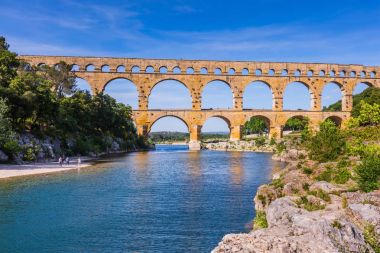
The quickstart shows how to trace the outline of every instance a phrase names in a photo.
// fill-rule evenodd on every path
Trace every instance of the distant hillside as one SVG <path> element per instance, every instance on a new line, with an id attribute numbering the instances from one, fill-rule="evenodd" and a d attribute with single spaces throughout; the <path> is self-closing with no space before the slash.
<path id="1" fill-rule="evenodd" d="M 366 89 L 361 93 L 353 96 L 353 109 L 352 114 L 353 116 L 357 116 L 359 114 L 359 110 L 358 106 L 361 100 L 363 100 L 368 103 L 371 104 L 377 103 L 380 104 L 380 88 L 371 87 Z M 340 99 L 339 101 L 327 107 L 323 108 L 323 111 L 341 111 L 342 106 L 342 102 Z"/>
<path id="2" fill-rule="evenodd" d="M 179 132 L 162 131 L 160 132 L 150 132 L 149 136 L 152 142 L 156 143 L 165 142 L 176 142 L 189 141 L 189 133 Z M 206 140 L 213 139 L 225 139 L 229 137 L 229 133 L 227 132 L 205 132 L 207 133 L 202 133 L 202 139 Z"/>

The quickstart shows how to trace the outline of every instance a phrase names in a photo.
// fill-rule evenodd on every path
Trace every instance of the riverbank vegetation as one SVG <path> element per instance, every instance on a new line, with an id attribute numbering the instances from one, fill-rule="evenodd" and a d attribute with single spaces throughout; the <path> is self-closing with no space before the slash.
<path id="1" fill-rule="evenodd" d="M 76 87 L 76 78 L 69 65 L 62 61 L 54 67 L 44 65 L 40 66 L 32 66 L 19 60 L 16 54 L 8 50 L 9 46 L 3 37 L 0 37 L 0 148 L 3 160 L 31 161 L 40 158 L 53 158 L 57 155 L 97 154 L 112 150 L 117 151 L 127 150 L 144 147 L 145 143 L 143 139 L 138 138 L 131 116 L 131 107 L 118 103 L 111 97 L 100 92 L 91 96 L 89 92 L 80 90 Z"/>
<path id="2" fill-rule="evenodd" d="M 277 234 L 277 228 L 281 227 L 290 234 L 300 226 L 304 229 L 304 225 L 292 221 L 294 215 L 298 215 L 298 220 L 306 221 L 308 229 L 304 230 L 303 235 L 298 237 L 283 235 L 280 240 L 285 241 L 290 244 L 299 239 L 304 241 L 305 236 L 311 235 L 308 240 L 313 241 L 313 236 L 320 236 L 325 237 L 322 241 L 335 241 L 336 235 L 343 235 L 347 228 L 354 229 L 356 234 L 361 236 L 337 243 L 339 249 L 352 249 L 360 244 L 363 249 L 369 249 L 379 252 L 380 244 L 380 200 L 379 195 L 380 189 L 380 100 L 371 99 L 379 93 L 379 88 L 371 88 L 365 91 L 366 96 L 358 95 L 361 99 L 355 103 L 354 109 L 357 113 L 341 129 L 332 121 L 328 119 L 320 124 L 319 131 L 313 132 L 306 125 L 299 135 L 288 135 L 278 142 L 274 159 L 288 162 L 287 168 L 274 174 L 272 183 L 260 187 L 255 197 L 255 208 L 257 213 L 254 223 L 254 229 L 269 228 L 260 232 L 268 235 Z M 321 230 L 330 231 L 328 236 L 314 233 Z M 281 217 L 287 217 L 288 222 L 282 223 Z M 316 220 L 320 222 L 307 223 L 308 220 Z M 327 243 L 320 247 L 329 247 Z M 269 225 L 263 226 L 259 224 Z"/>

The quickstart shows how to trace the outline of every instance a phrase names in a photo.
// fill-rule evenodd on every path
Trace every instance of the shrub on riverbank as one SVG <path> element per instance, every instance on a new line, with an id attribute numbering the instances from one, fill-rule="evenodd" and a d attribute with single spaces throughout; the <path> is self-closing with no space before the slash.
<path id="1" fill-rule="evenodd" d="M 309 144 L 308 142 L 309 152 L 310 158 L 322 162 L 331 161 L 337 159 L 345 151 L 346 143 L 344 137 L 338 127 L 330 120 L 326 120 L 320 124 L 320 130 L 315 135 L 311 137 Z"/>

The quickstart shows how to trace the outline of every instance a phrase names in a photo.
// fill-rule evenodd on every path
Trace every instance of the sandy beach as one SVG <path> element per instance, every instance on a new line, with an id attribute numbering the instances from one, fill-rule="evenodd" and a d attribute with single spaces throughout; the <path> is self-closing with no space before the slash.
<path id="1" fill-rule="evenodd" d="M 23 176 L 43 174 L 59 172 L 77 169 L 87 167 L 93 164 L 89 159 L 82 159 L 82 163 L 78 167 L 77 159 L 72 159 L 71 163 L 67 166 L 66 164 L 61 167 L 58 162 L 39 163 L 25 164 L 21 165 L 9 164 L 0 164 L 0 179 Z"/>

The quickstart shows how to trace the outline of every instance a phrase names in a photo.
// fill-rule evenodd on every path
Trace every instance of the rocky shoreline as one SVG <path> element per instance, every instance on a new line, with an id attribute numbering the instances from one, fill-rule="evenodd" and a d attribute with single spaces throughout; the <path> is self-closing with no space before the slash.
<path id="1" fill-rule="evenodd" d="M 238 151 L 245 152 L 243 151 L 254 152 L 274 152 L 275 150 L 275 143 L 272 143 L 268 140 L 261 141 L 255 140 L 241 140 L 239 141 L 223 141 L 206 143 L 202 143 L 201 145 L 201 149 L 213 150 L 220 151 Z"/>
<path id="2" fill-rule="evenodd" d="M 327 163 L 323 164 L 306 160 L 306 151 L 292 149 L 284 152 L 280 155 L 274 155 L 273 159 L 288 162 L 287 166 L 279 172 L 273 174 L 273 181 L 269 184 L 260 186 L 254 199 L 256 214 L 253 231 L 245 234 L 229 234 L 224 236 L 222 240 L 212 252 L 216 253 L 223 252 L 309 252 L 314 253 L 329 252 L 379 252 L 380 236 L 380 190 L 364 193 L 355 188 L 355 183 L 350 179 L 342 184 L 330 183 L 319 179 L 326 169 L 337 165 L 333 163 Z M 354 164 L 358 161 L 349 161 Z"/>

